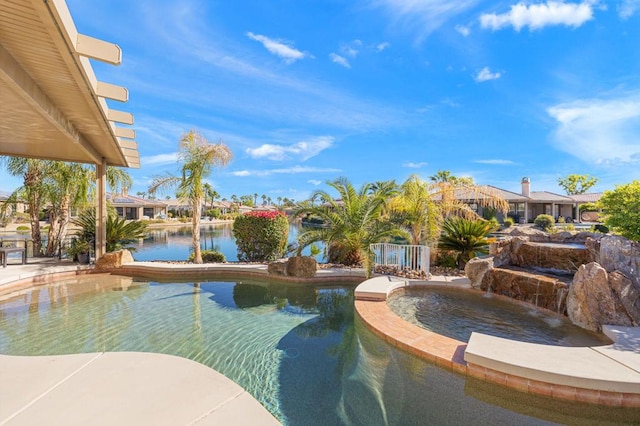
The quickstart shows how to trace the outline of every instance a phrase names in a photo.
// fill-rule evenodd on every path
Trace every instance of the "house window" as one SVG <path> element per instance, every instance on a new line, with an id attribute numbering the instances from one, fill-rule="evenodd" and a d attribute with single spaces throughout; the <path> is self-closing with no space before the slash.
<path id="1" fill-rule="evenodd" d="M 518 222 L 520 218 L 524 218 L 525 216 L 525 203 L 509 203 L 509 211 L 508 216 L 513 218 Z"/>

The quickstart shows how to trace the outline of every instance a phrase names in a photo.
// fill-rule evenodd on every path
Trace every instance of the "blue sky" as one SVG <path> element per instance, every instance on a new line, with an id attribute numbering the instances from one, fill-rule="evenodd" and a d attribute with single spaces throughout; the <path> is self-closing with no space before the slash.
<path id="1" fill-rule="evenodd" d="M 92 0 L 66 0 L 79 32 L 120 45 L 124 61 L 119 67 L 92 62 L 99 80 L 128 87 L 131 99 L 126 103 L 109 102 L 112 108 L 133 112 L 142 168 L 129 170 L 135 182 L 131 193 L 146 191 L 152 176 L 177 171 L 176 154 L 179 137 L 189 129 L 196 129 L 213 142 L 221 140 L 234 152 L 231 164 L 213 172 L 209 180 L 223 197 L 256 193 L 301 200 L 330 180 L 344 175 L 355 184 L 392 179 L 401 182 L 414 172 L 426 179 L 441 169 L 519 193 L 521 177 L 530 176 L 533 190 L 561 191 L 556 178 L 573 173 L 588 173 L 600 179 L 595 192 L 640 179 L 640 0 L 600 1 L 360 0 L 233 0 Z M 21 183 L 1 172 L 0 190 L 8 191 Z"/>

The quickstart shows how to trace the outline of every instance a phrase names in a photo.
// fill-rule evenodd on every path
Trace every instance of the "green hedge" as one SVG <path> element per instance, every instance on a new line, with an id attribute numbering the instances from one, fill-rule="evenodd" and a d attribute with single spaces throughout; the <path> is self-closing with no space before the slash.
<path id="1" fill-rule="evenodd" d="M 535 218 L 534 222 L 535 226 L 539 228 L 544 231 L 548 231 L 554 228 L 555 224 L 555 221 L 552 215 L 540 214 Z"/>
<path id="2" fill-rule="evenodd" d="M 226 262 L 226 258 L 223 253 L 215 250 L 201 250 L 201 256 L 204 263 L 222 263 Z M 191 253 L 188 259 L 191 263 L 194 259 L 194 253 Z"/>
<path id="3" fill-rule="evenodd" d="M 239 216 L 234 220 L 233 227 L 233 233 L 236 240 L 239 261 L 260 262 L 276 260 L 285 254 L 288 239 L 289 225 L 286 216 L 280 212 L 250 212 Z"/>

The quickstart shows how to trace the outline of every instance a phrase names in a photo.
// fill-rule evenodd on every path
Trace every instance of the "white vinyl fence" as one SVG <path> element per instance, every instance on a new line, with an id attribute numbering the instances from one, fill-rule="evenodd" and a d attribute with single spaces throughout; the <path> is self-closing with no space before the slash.
<path id="1" fill-rule="evenodd" d="M 430 267 L 429 262 L 430 258 L 428 246 L 416 245 L 403 245 L 383 243 L 370 244 L 370 247 L 375 256 L 375 266 L 380 265 L 395 267 L 400 271 L 405 270 L 422 271 L 428 276 Z"/>

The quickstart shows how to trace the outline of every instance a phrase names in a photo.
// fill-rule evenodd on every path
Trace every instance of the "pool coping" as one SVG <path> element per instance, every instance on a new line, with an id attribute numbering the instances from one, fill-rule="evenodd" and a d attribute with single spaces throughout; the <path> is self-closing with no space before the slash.
<path id="1" fill-rule="evenodd" d="M 446 279 L 419 283 L 398 279 L 384 281 L 374 277 L 375 283 L 365 281 L 361 284 L 366 290 L 365 298 L 358 298 L 360 285 L 356 290 L 355 310 L 358 317 L 372 332 L 390 344 L 416 356 L 459 373 L 508 387 L 519 391 L 574 401 L 612 406 L 640 408 L 640 353 L 627 351 L 621 354 L 625 347 L 615 343 L 608 346 L 580 348 L 558 347 L 520 342 L 477 333 L 473 333 L 468 344 L 427 330 L 402 319 L 391 310 L 385 301 L 389 295 L 404 292 L 406 288 L 418 285 L 462 286 L 464 282 L 460 279 L 456 282 Z M 631 333 L 626 328 L 620 334 Z M 640 336 L 640 328 L 634 331 Z M 377 292 L 374 298 L 369 293 Z"/>

